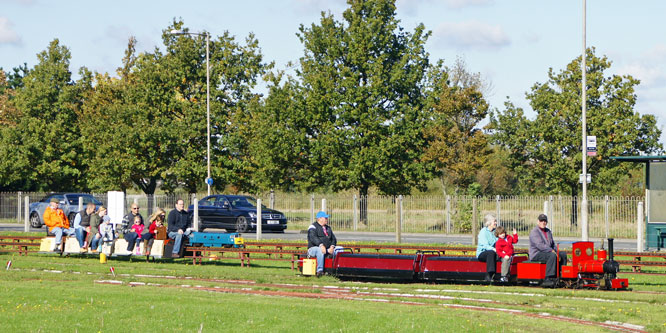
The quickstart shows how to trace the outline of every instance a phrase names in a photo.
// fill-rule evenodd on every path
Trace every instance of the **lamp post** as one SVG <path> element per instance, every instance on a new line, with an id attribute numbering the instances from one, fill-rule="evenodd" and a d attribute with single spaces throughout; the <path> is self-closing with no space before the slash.
<path id="1" fill-rule="evenodd" d="M 209 44 L 210 34 L 207 32 L 193 32 L 178 30 L 173 30 L 169 31 L 171 35 L 189 35 L 206 36 L 206 74 L 207 96 L 206 100 L 207 106 L 207 176 L 206 180 L 207 188 L 207 193 L 210 197 L 211 193 L 211 186 L 213 182 L 211 177 L 210 154 L 210 76 L 209 53 Z"/>
<path id="2" fill-rule="evenodd" d="M 582 126 L 582 189 L 581 212 L 581 218 L 582 240 L 587 242 L 589 238 L 588 229 L 588 217 L 587 184 L 587 142 L 586 119 L 586 0 L 582 0 L 583 9 L 582 7 L 583 16 L 582 33 L 583 44 L 581 68 L 582 74 L 581 90 Z"/>

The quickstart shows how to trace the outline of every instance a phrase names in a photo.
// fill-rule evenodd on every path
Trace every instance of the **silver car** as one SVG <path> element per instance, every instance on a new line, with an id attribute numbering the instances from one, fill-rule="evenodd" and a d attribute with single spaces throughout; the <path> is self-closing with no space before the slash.
<path id="1" fill-rule="evenodd" d="M 59 202 L 59 208 L 61 208 L 70 221 L 70 225 L 72 225 L 75 216 L 78 212 L 79 197 L 83 197 L 83 206 L 85 207 L 88 203 L 92 202 L 98 207 L 104 204 L 89 194 L 79 193 L 53 193 L 46 196 L 37 202 L 30 203 L 29 207 L 30 225 L 34 228 L 40 228 L 44 225 L 43 220 L 43 216 L 45 209 L 49 206 L 51 198 L 56 198 Z"/>

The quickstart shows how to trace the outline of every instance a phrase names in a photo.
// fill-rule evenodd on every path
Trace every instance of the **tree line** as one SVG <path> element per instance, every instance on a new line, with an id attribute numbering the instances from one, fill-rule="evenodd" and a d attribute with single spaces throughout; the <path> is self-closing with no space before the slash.
<path id="1" fill-rule="evenodd" d="M 287 191 L 330 191 L 353 190 L 364 196 L 371 190 L 383 194 L 404 194 L 425 189 L 428 180 L 439 179 L 446 191 L 470 194 L 578 193 L 581 158 L 580 56 L 561 70 L 549 69 L 545 83 L 535 83 L 525 95 L 537 117 L 530 119 L 507 99 L 503 109 L 491 109 L 483 93 L 487 84 L 460 59 L 445 67 L 443 60 L 431 60 L 424 46 L 431 33 L 422 24 L 409 32 L 399 25 L 394 0 L 349 0 L 341 19 L 322 12 L 319 22 L 300 26 L 297 34 L 304 49 L 292 75 L 278 69 L 262 55 L 258 40 L 251 34 L 241 41 L 227 32 L 210 38 L 211 168 L 215 191 L 261 192 L 272 188 Z M 150 195 L 159 187 L 168 193 L 180 188 L 193 193 L 206 187 L 206 37 L 170 35 L 171 29 L 188 30 L 183 21 L 175 20 L 162 31 L 163 48 L 137 54 L 135 38 L 131 37 L 115 75 L 79 68 L 77 81 L 70 70 L 71 51 L 56 38 L 39 55 L 35 67 L 24 65 L 0 73 L 0 191 L 97 191 L 138 189 Z M 629 75 L 608 75 L 611 61 L 591 48 L 587 50 L 587 109 L 588 135 L 597 135 L 598 154 L 588 162 L 588 172 L 594 175 L 590 193 L 640 194 L 641 166 L 609 160 L 610 156 L 662 153 L 655 116 L 641 115 L 635 110 L 637 80 Z M 257 92 L 262 84 L 266 87 L 264 94 Z"/>

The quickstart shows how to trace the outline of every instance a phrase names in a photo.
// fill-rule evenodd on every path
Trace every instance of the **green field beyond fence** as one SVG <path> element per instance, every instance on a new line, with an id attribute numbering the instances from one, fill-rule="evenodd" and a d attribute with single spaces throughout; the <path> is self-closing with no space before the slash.
<path id="1" fill-rule="evenodd" d="M 283 212 L 288 219 L 289 230 L 304 230 L 312 223 L 315 213 L 325 205 L 326 210 L 331 216 L 330 223 L 335 230 L 348 231 L 395 232 L 397 223 L 401 224 L 401 233 L 433 233 L 452 234 L 471 233 L 475 210 L 477 229 L 481 227 L 485 214 L 494 214 L 502 225 L 509 229 L 515 228 L 523 235 L 534 226 L 538 215 L 545 212 L 549 217 L 549 227 L 560 237 L 577 237 L 581 235 L 581 225 L 579 216 L 580 198 L 561 196 L 509 196 L 481 197 L 459 196 L 374 196 L 360 197 L 355 195 L 323 194 L 274 193 L 260 195 L 263 204 Z M 643 197 L 606 197 L 588 197 L 588 214 L 589 236 L 595 238 L 636 238 L 637 203 L 645 201 Z M 25 196 L 29 196 L 29 201 L 33 202 L 42 198 L 45 193 L 0 193 L 0 222 L 23 223 Z M 126 206 L 137 201 L 145 217 L 156 207 L 172 209 L 177 198 L 183 198 L 188 206 L 191 202 L 193 195 L 127 195 Z M 107 203 L 105 194 L 94 194 L 101 202 Z M 205 197 L 199 193 L 198 198 Z"/>

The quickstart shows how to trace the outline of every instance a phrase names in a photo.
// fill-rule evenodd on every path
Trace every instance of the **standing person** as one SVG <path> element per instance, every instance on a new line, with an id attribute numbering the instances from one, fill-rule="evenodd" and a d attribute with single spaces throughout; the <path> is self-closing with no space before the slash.
<path id="1" fill-rule="evenodd" d="M 335 246 L 337 245 L 337 240 L 332 230 L 328 224 L 329 215 L 323 211 L 319 211 L 316 216 L 316 220 L 308 229 L 308 256 L 317 258 L 317 263 L 316 274 L 318 278 L 324 274 L 324 262 L 326 254 L 334 255 Z"/>
<path id="2" fill-rule="evenodd" d="M 567 261 L 566 253 L 557 251 L 551 230 L 546 227 L 548 222 L 546 214 L 539 214 L 537 225 L 530 233 L 529 238 L 529 257 L 531 261 L 536 261 L 546 263 L 546 278 L 541 286 L 548 287 L 554 287 L 557 283 L 557 272 L 559 268 L 559 265 L 566 265 Z"/>
<path id="3" fill-rule="evenodd" d="M 496 218 L 491 214 L 489 214 L 484 217 L 485 225 L 478 234 L 478 242 L 476 254 L 478 260 L 482 262 L 486 262 L 486 270 L 485 281 L 491 282 L 496 272 L 496 262 L 498 259 L 496 252 L 495 245 L 497 238 L 493 232 L 497 225 Z"/>
<path id="4" fill-rule="evenodd" d="M 167 236 L 167 229 L 164 222 L 166 216 L 166 212 L 161 208 L 157 208 L 154 213 L 150 216 L 149 220 L 150 224 L 148 232 L 142 234 L 142 238 L 144 242 L 145 255 L 150 255 L 153 244 L 155 239 L 162 240 L 166 240 Z"/>
<path id="5" fill-rule="evenodd" d="M 44 222 L 47 227 L 49 227 L 49 231 L 55 235 L 55 242 L 52 252 L 62 252 L 61 245 L 63 233 L 70 236 L 75 234 L 75 229 L 70 227 L 69 221 L 62 209 L 58 208 L 59 201 L 55 198 L 51 198 L 49 206 L 45 210 L 43 217 Z"/>
<path id="6" fill-rule="evenodd" d="M 88 243 L 86 241 L 87 235 L 90 231 L 90 216 L 95 213 L 96 207 L 94 203 L 91 202 L 87 204 L 86 208 L 77 213 L 74 220 L 74 226 L 76 237 L 79 243 L 81 253 L 82 252 L 86 252 Z"/>
<path id="7" fill-rule="evenodd" d="M 168 227 L 168 237 L 175 240 L 171 258 L 180 258 L 180 250 L 182 243 L 182 238 L 188 236 L 191 232 L 190 225 L 191 221 L 188 212 L 184 208 L 184 202 L 182 199 L 178 199 L 174 209 L 170 211 L 167 219 Z"/>
<path id="8" fill-rule="evenodd" d="M 123 218 L 120 232 L 126 240 L 126 235 L 134 233 L 132 230 L 132 228 L 134 221 L 137 216 L 141 219 L 141 223 L 144 223 L 144 219 L 139 212 L 139 207 L 137 203 L 132 203 L 130 207 L 131 207 L 130 211 Z"/>
<path id="9" fill-rule="evenodd" d="M 495 236 L 498 237 L 497 241 L 495 245 L 497 255 L 501 259 L 502 263 L 501 268 L 501 275 L 500 282 L 505 283 L 509 281 L 509 271 L 514 252 L 514 248 L 513 244 L 518 243 L 518 236 L 517 232 L 515 228 L 513 230 L 513 236 L 507 235 L 504 227 L 500 226 L 495 229 Z"/>

